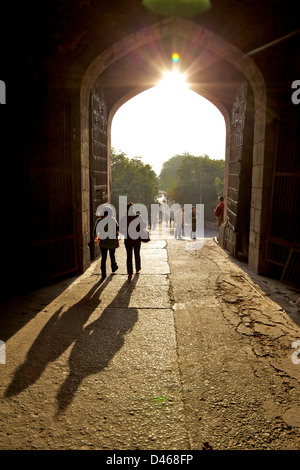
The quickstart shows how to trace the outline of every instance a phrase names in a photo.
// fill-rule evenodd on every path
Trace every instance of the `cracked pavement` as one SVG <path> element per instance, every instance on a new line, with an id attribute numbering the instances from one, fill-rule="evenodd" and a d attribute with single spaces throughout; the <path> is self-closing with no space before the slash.
<path id="1" fill-rule="evenodd" d="M 168 248 L 174 299 L 175 317 L 181 373 L 192 447 L 198 449 L 207 441 L 213 449 L 299 449 L 300 413 L 300 367 L 291 360 L 293 341 L 299 337 L 299 327 L 280 306 L 276 303 L 221 249 L 211 241 L 207 241 L 200 251 L 183 250 L 171 243 Z M 185 266 L 189 266 L 184 277 Z"/>
<path id="2" fill-rule="evenodd" d="M 142 271 L 129 283 L 126 276 L 125 250 L 122 243 L 116 254 L 120 270 L 100 283 L 99 259 L 81 276 L 63 281 L 30 293 L 18 294 L 1 305 L 0 336 L 6 347 L 6 364 L 0 364 L 0 449 L 63 449 L 138 450 L 265 449 L 300 450 L 300 364 L 294 359 L 292 343 L 300 339 L 299 312 L 289 306 L 288 301 L 298 297 L 296 291 L 275 281 L 252 274 L 245 265 L 234 260 L 211 239 L 206 239 L 203 246 L 188 240 L 171 240 L 142 244 Z"/>

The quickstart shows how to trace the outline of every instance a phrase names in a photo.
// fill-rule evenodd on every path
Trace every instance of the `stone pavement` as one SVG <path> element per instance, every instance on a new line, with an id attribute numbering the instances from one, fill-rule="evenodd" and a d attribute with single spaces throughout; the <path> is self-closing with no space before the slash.
<path id="1" fill-rule="evenodd" d="M 119 270 L 100 283 L 99 259 L 80 277 L 69 279 L 27 294 L 16 294 L 15 298 L 1 304 L 0 339 L 5 342 L 6 364 L 0 364 L 0 450 L 10 449 L 185 450 L 211 449 L 300 449 L 300 368 L 295 341 L 300 339 L 299 313 L 288 306 L 288 300 L 297 298 L 297 292 L 279 283 L 250 274 L 244 265 L 235 261 L 211 239 L 205 239 L 205 243 L 172 239 L 152 241 L 142 245 L 142 271 L 129 282 L 126 273 L 125 250 L 122 242 L 117 251 Z"/>

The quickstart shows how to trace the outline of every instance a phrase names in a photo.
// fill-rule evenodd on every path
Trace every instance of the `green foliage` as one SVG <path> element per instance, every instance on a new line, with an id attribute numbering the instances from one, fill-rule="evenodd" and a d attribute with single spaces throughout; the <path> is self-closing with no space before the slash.
<path id="1" fill-rule="evenodd" d="M 182 161 L 185 157 L 190 154 L 186 153 L 181 155 L 177 155 L 164 162 L 162 168 L 159 178 L 160 188 L 164 191 L 169 192 L 170 190 L 174 190 L 177 183 L 177 177 L 176 172 Z"/>
<path id="2" fill-rule="evenodd" d="M 215 183 L 216 191 L 218 196 L 223 196 L 224 188 L 224 177 L 223 180 L 217 176 L 215 179 Z"/>
<path id="3" fill-rule="evenodd" d="M 118 210 L 119 196 L 127 196 L 127 200 L 136 203 L 140 203 L 148 207 L 155 201 L 158 195 L 159 188 L 158 181 L 156 174 L 149 164 L 145 164 L 141 161 L 140 157 L 128 158 L 125 153 L 116 154 L 113 149 L 111 159 L 112 185 L 111 204 Z"/>
<path id="4" fill-rule="evenodd" d="M 210 159 L 208 155 L 200 156 L 193 156 L 188 154 L 174 156 L 164 163 L 160 176 L 160 180 L 161 188 L 167 192 L 169 198 L 181 204 L 204 204 L 205 220 L 214 220 L 213 210 L 216 205 L 218 196 L 223 194 L 224 180 L 224 171 L 225 161 Z"/>

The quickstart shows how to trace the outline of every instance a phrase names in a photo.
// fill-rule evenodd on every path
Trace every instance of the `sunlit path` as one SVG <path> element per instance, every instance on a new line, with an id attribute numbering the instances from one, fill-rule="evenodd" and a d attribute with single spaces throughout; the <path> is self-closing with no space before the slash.
<path id="1" fill-rule="evenodd" d="M 60 449 L 129 450 L 185 450 L 191 452 L 208 448 L 217 450 L 236 449 L 296 449 L 299 436 L 300 396 L 295 385 L 299 379 L 298 365 L 291 361 L 290 346 L 296 337 L 300 337 L 300 329 L 277 304 L 268 297 L 259 285 L 212 240 L 207 239 L 200 250 L 186 250 L 187 241 L 168 239 L 142 244 L 142 271 L 128 282 L 123 241 L 117 251 L 118 271 L 101 282 L 100 261 L 96 260 L 87 272 L 71 282 L 54 285 L 16 299 L 1 306 L 6 315 L 1 316 L 0 327 L 6 346 L 6 364 L 0 365 L 3 374 L 0 389 L 0 411 L 2 427 L 0 446 L 2 450 Z"/>

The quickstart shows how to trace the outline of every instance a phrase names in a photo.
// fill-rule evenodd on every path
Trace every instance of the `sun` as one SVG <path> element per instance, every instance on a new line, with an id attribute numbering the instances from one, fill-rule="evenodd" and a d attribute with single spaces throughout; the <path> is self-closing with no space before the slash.
<path id="1" fill-rule="evenodd" d="M 159 82 L 158 86 L 162 89 L 166 91 L 173 92 L 179 92 L 187 89 L 188 88 L 188 84 L 187 84 L 185 75 L 181 73 L 176 70 L 172 70 L 174 71 L 169 71 L 164 73 L 162 80 Z"/>

